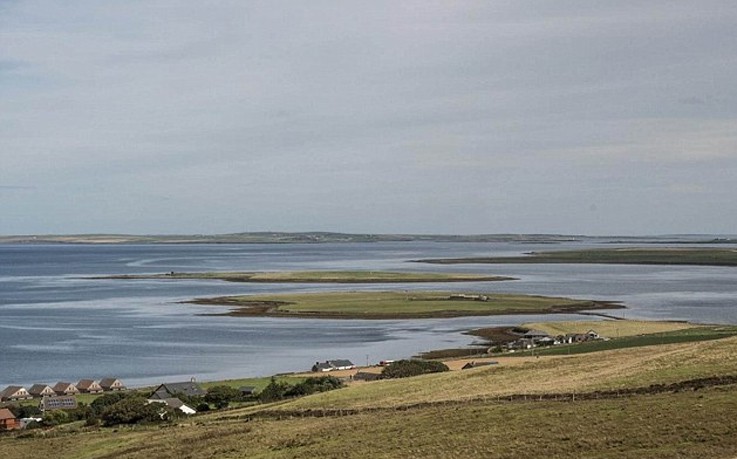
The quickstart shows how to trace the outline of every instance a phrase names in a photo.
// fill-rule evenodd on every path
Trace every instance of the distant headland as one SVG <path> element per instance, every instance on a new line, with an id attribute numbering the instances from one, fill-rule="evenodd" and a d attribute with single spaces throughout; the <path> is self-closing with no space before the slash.
<path id="1" fill-rule="evenodd" d="M 361 243 L 384 242 L 463 242 L 467 243 L 502 242 L 533 244 L 554 244 L 567 242 L 586 241 L 609 243 L 664 244 L 732 244 L 737 243 L 737 236 L 692 235 L 644 236 L 599 236 L 548 234 L 480 234 L 464 235 L 442 234 L 388 234 L 321 232 L 243 232 L 235 233 L 207 235 L 203 234 L 185 235 L 142 235 L 120 234 L 79 234 L 57 235 L 20 235 L 0 236 L 0 244 L 250 244 L 307 243 Z"/>

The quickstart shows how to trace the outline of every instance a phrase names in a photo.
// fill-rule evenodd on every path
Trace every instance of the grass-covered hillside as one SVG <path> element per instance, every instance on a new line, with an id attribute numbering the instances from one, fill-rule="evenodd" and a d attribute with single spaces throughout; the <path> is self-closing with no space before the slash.
<path id="1" fill-rule="evenodd" d="M 140 459 L 145 458 L 384 458 L 407 457 L 460 458 L 517 458 L 526 451 L 542 457 L 601 458 L 732 458 L 737 456 L 737 337 L 711 341 L 639 347 L 560 357 L 513 357 L 497 365 L 396 380 L 356 383 L 346 388 L 294 400 L 196 416 L 165 427 L 85 428 L 80 425 L 0 436 L 0 449 L 5 457 L 104 458 Z"/>

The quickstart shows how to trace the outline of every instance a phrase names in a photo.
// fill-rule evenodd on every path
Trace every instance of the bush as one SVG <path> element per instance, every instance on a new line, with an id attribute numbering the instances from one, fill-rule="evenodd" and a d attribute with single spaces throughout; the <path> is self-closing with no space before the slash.
<path id="1" fill-rule="evenodd" d="M 207 393 L 204 397 L 204 401 L 212 404 L 216 406 L 216 408 L 221 409 L 227 407 L 230 402 L 237 401 L 242 398 L 241 392 L 239 390 L 229 386 L 221 385 L 219 386 L 214 386 L 208 389 Z"/>
<path id="2" fill-rule="evenodd" d="M 127 398 L 132 397 L 136 395 L 135 393 L 119 392 L 109 392 L 111 393 L 106 393 L 92 401 L 90 405 L 93 415 L 99 416 L 105 409 Z"/>
<path id="3" fill-rule="evenodd" d="M 62 410 L 56 410 L 54 411 L 48 411 L 44 413 L 43 418 L 41 423 L 43 426 L 50 427 L 65 423 L 71 421 L 68 414 Z"/>
<path id="4" fill-rule="evenodd" d="M 444 372 L 450 370 L 443 362 L 414 359 L 409 360 L 400 360 L 392 363 L 382 370 L 382 376 L 386 378 L 401 378 L 421 375 L 431 373 Z"/>
<path id="5" fill-rule="evenodd" d="M 308 378 L 304 381 L 288 389 L 285 394 L 286 397 L 295 397 L 309 395 L 318 392 L 325 392 L 343 387 L 343 384 L 341 380 L 332 376 L 321 376 L 323 377 Z"/>
<path id="6" fill-rule="evenodd" d="M 41 415 L 41 411 L 37 405 L 25 405 L 11 404 L 6 407 L 18 418 L 38 417 Z"/>
<path id="7" fill-rule="evenodd" d="M 285 399 L 287 391 L 292 387 L 288 383 L 277 381 L 275 377 L 272 377 L 270 383 L 260 392 L 258 397 L 261 402 L 266 403 L 274 401 Z"/>
<path id="8" fill-rule="evenodd" d="M 169 419 L 176 416 L 172 409 L 160 403 L 147 403 L 145 398 L 138 396 L 126 398 L 108 407 L 102 412 L 101 419 L 104 426 L 111 426 L 121 424 L 154 423 Z"/>

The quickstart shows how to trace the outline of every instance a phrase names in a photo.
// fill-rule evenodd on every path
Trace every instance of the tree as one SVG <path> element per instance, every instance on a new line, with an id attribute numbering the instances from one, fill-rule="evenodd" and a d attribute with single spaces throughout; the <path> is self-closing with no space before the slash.
<path id="1" fill-rule="evenodd" d="M 223 385 L 218 386 L 214 386 L 208 389 L 207 393 L 204 397 L 205 401 L 214 405 L 219 409 L 226 408 L 230 402 L 241 400 L 242 396 L 239 390 L 229 386 Z"/>
<path id="2" fill-rule="evenodd" d="M 41 424 L 48 427 L 57 425 L 65 423 L 70 421 L 67 413 L 62 410 L 56 410 L 54 411 L 48 411 L 44 413 L 43 418 Z"/>
<path id="3" fill-rule="evenodd" d="M 38 417 L 41 415 L 41 411 L 37 405 L 27 405 L 11 404 L 6 407 L 18 418 Z"/>
<path id="4" fill-rule="evenodd" d="M 279 381 L 277 381 L 275 377 L 272 377 L 270 383 L 260 392 L 258 397 L 261 402 L 266 403 L 270 402 L 284 399 L 286 397 L 286 393 L 291 387 L 288 383 Z"/>
<path id="5" fill-rule="evenodd" d="M 412 360 L 400 360 L 392 363 L 382 370 L 382 376 L 386 378 L 401 378 L 415 376 L 424 374 L 449 371 L 449 368 L 441 362 L 428 360 L 410 359 Z"/>
<path id="6" fill-rule="evenodd" d="M 124 399 L 135 396 L 137 395 L 135 393 L 117 392 L 110 392 L 103 395 L 97 398 L 91 402 L 90 407 L 92 411 L 95 416 L 99 416 L 105 409 L 119 402 Z"/>

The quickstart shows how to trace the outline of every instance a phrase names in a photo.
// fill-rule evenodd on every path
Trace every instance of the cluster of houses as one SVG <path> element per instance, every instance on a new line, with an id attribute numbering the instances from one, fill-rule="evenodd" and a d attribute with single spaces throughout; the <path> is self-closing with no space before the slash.
<path id="1" fill-rule="evenodd" d="M 97 394 L 107 391 L 121 391 L 126 389 L 125 385 L 119 380 L 115 378 L 105 378 L 97 382 L 93 380 L 84 379 L 75 384 L 67 382 L 59 382 L 53 386 L 42 384 L 35 384 L 28 389 L 24 387 L 12 385 L 7 387 L 0 392 L 0 402 L 13 402 L 41 398 L 39 409 L 43 412 L 74 409 L 78 407 L 77 401 L 75 396 L 82 393 Z M 0 430 L 11 430 L 24 428 L 29 421 L 39 422 L 42 418 L 31 418 L 17 419 L 9 409 L 0 407 Z"/>
<path id="2" fill-rule="evenodd" d="M 81 393 L 98 394 L 107 391 L 120 391 L 126 389 L 125 385 L 119 380 L 115 378 L 104 378 L 98 382 L 88 379 L 82 379 L 76 384 L 68 382 L 59 382 L 52 386 L 44 384 L 35 384 L 28 389 L 21 386 L 10 385 L 0 392 L 0 402 L 12 401 L 29 400 L 35 398 L 39 398 L 61 396 L 74 396 Z"/>
<path id="3" fill-rule="evenodd" d="M 506 350 L 510 351 L 532 349 L 537 347 L 579 343 L 584 342 L 598 340 L 607 340 L 609 339 L 601 336 L 593 330 L 589 330 L 588 332 L 553 336 L 541 330 L 528 330 L 517 339 L 506 343 Z"/>

